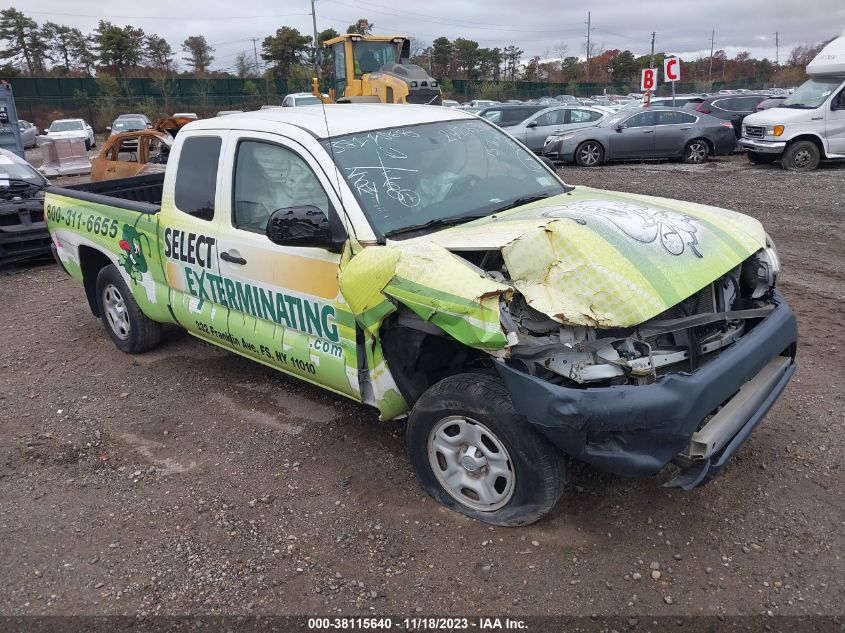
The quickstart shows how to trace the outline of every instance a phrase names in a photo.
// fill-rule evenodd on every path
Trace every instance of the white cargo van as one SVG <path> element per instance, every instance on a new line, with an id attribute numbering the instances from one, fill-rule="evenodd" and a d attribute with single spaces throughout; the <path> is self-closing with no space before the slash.
<path id="1" fill-rule="evenodd" d="M 779 106 L 747 116 L 744 121 L 739 145 L 747 150 L 749 159 L 754 163 L 774 162 L 780 160 L 784 168 L 797 171 L 805 171 L 815 169 L 822 158 L 835 159 L 845 159 L 845 36 L 836 39 L 826 46 L 806 68 L 810 79 L 798 88 Z"/>

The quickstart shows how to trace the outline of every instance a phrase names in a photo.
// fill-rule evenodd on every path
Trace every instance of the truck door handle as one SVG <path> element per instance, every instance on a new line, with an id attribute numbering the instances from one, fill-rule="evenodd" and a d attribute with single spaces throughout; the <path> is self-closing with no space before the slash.
<path id="1" fill-rule="evenodd" d="M 692 129 L 691 127 L 681 127 L 680 130 L 685 131 Z"/>
<path id="2" fill-rule="evenodd" d="M 220 258 L 230 263 L 241 265 L 245 265 L 248 261 L 238 255 L 234 255 L 229 252 L 220 252 Z"/>
<path id="3" fill-rule="evenodd" d="M 654 130 L 644 130 L 643 133 L 645 134 L 649 134 L 654 133 Z"/>

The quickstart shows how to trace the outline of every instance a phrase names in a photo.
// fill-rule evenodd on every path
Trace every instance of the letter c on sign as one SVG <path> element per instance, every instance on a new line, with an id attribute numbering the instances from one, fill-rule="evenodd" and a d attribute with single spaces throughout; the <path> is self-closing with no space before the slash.
<path id="1" fill-rule="evenodd" d="M 678 60 L 674 58 L 667 60 L 665 69 L 666 77 L 666 81 L 675 81 L 679 79 L 678 66 Z"/>

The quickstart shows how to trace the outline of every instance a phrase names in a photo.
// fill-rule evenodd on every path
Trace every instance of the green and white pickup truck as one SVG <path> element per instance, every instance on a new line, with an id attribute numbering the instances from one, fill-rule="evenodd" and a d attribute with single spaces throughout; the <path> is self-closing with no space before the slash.
<path id="1" fill-rule="evenodd" d="M 83 286 L 91 309 L 121 351 L 140 354 L 158 344 L 161 324 L 177 324 L 197 337 L 378 409 L 382 420 L 407 419 L 407 444 L 411 463 L 425 489 L 442 504 L 485 522 L 520 526 L 544 516 L 563 493 L 566 456 L 621 474 L 649 475 L 672 463 L 680 468 L 671 483 L 687 490 L 710 480 L 749 436 L 794 374 L 797 331 L 794 315 L 776 287 L 780 267 L 775 248 L 758 221 L 737 213 L 697 204 L 565 185 L 549 166 L 493 124 L 448 108 L 359 104 L 252 112 L 190 123 L 178 134 L 165 174 L 47 190 L 46 214 L 57 260 Z"/>

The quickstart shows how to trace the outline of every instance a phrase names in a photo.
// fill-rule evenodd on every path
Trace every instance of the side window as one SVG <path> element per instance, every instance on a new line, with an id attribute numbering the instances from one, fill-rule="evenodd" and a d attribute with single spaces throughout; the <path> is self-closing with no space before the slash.
<path id="1" fill-rule="evenodd" d="M 233 224 L 240 229 L 264 233 L 270 216 L 276 209 L 309 205 L 316 206 L 329 216 L 329 203 L 325 192 L 312 170 L 302 158 L 289 149 L 270 143 L 258 141 L 243 141 L 238 145 L 234 179 Z"/>
<path id="2" fill-rule="evenodd" d="M 175 195 L 175 206 L 181 211 L 204 220 L 213 220 L 219 159 L 222 142 L 221 137 L 191 137 L 184 140 L 180 155 L 176 178 Z"/>
<path id="3" fill-rule="evenodd" d="M 845 110 L 845 88 L 839 92 L 839 93 L 831 102 L 831 110 Z"/>
<path id="4" fill-rule="evenodd" d="M 711 105 L 715 108 L 724 111 L 730 112 L 734 112 L 738 111 L 737 99 L 731 98 L 727 98 L 725 99 L 720 99 L 713 101 Z"/>
<path id="5" fill-rule="evenodd" d="M 656 112 L 644 112 L 636 115 L 624 122 L 628 128 L 642 127 L 646 127 L 655 125 Z"/>
<path id="6" fill-rule="evenodd" d="M 571 113 L 571 123 L 585 123 L 599 120 L 602 116 L 599 113 L 591 111 L 585 110 L 574 109 L 570 111 Z"/>
<path id="7" fill-rule="evenodd" d="M 686 113 L 674 111 L 660 111 L 656 113 L 657 115 L 657 125 L 693 124 L 697 117 Z"/>
<path id="8" fill-rule="evenodd" d="M 565 114 L 565 110 L 559 109 L 561 110 L 555 110 L 545 113 L 537 118 L 535 120 L 538 126 L 541 127 L 555 125 L 559 125 L 563 123 Z"/>
<path id="9" fill-rule="evenodd" d="M 336 80 L 335 88 L 338 96 L 343 96 L 347 82 L 346 72 L 347 72 L 344 46 L 343 42 L 333 45 L 333 62 Z"/>

